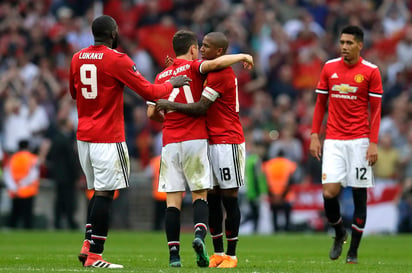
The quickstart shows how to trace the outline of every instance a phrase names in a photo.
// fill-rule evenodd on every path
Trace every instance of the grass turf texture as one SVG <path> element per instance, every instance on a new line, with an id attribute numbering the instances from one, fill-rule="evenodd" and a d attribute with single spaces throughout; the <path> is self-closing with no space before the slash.
<path id="1" fill-rule="evenodd" d="M 82 232 L 27 231 L 0 231 L 0 272 L 98 272 L 102 271 L 131 272 L 183 272 L 197 273 L 218 271 L 223 272 L 252 272 L 256 273 L 271 272 L 369 272 L 381 272 L 395 273 L 412 272 L 412 235 L 376 235 L 367 236 L 363 239 L 359 255 L 359 265 L 345 264 L 346 253 L 350 243 L 345 244 L 342 256 L 336 261 L 329 260 L 328 252 L 332 243 L 331 236 L 325 233 L 317 234 L 304 234 L 296 233 L 258 236 L 256 235 L 240 236 L 237 255 L 239 260 L 238 267 L 233 269 L 197 268 L 195 254 L 191 246 L 192 234 L 184 233 L 181 237 L 181 252 L 182 268 L 169 268 L 168 263 L 168 253 L 165 235 L 161 232 L 157 233 L 112 230 L 105 247 L 104 259 L 124 265 L 125 269 L 101 269 L 83 268 L 77 258 L 82 242 Z M 209 254 L 212 254 L 212 244 L 209 236 L 206 241 Z"/>

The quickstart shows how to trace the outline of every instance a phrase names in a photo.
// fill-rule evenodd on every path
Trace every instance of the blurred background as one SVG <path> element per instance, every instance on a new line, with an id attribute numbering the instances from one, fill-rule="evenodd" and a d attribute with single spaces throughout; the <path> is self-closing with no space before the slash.
<path id="1" fill-rule="evenodd" d="M 321 193 L 321 164 L 308 153 L 312 116 L 316 97 L 314 92 L 324 61 L 339 56 L 339 38 L 341 28 L 347 24 L 360 25 L 366 34 L 361 56 L 380 67 L 384 88 L 382 120 L 380 131 L 379 160 L 375 168 L 376 187 L 369 191 L 368 220 L 365 233 L 387 233 L 412 232 L 412 2 L 404 0 L 142 0 L 3 0 L 0 4 L 0 135 L 2 167 L 6 166 L 12 155 L 16 153 L 22 140 L 29 140 L 29 150 L 40 157 L 41 167 L 39 192 L 34 196 L 33 228 L 48 229 L 80 229 L 85 223 L 88 193 L 85 188 L 86 183 L 77 160 L 75 133 L 77 122 L 76 107 L 68 92 L 69 66 L 73 53 L 94 43 L 90 27 L 94 17 L 104 14 L 112 16 L 118 23 L 120 35 L 119 51 L 127 53 L 134 61 L 139 71 L 151 82 L 165 66 L 165 57 L 174 55 L 170 39 L 177 30 L 185 28 L 195 31 L 201 44 L 202 36 L 211 31 L 223 31 L 230 40 L 229 53 L 248 53 L 254 55 L 255 65 L 252 71 L 244 70 L 241 64 L 232 66 L 238 78 L 240 114 L 246 138 L 247 151 L 246 186 L 241 189 L 242 233 L 269 233 L 301 231 L 325 231 L 327 227 L 323 213 L 323 203 Z M 156 176 L 161 145 L 161 125 L 146 118 L 146 102 L 126 88 L 125 95 L 125 116 L 126 138 L 132 165 L 131 188 L 118 192 L 113 213 L 112 227 L 120 229 L 163 230 L 164 197 L 156 193 Z M 9 226 L 12 213 L 12 200 L 2 179 L 0 191 L 0 227 L 4 229 L 13 228 L 30 228 L 21 223 Z M 343 213 L 350 221 L 353 207 L 349 190 L 342 193 Z M 184 200 L 183 227 L 191 225 L 191 200 Z M 279 158 L 287 158 L 292 171 L 284 174 L 277 164 Z"/>

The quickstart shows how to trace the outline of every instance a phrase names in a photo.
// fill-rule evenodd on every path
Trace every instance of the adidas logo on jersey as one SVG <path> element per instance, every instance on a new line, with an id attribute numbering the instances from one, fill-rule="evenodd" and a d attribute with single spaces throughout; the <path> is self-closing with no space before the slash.
<path id="1" fill-rule="evenodd" d="M 331 77 L 332 79 L 337 78 L 339 78 L 337 74 L 338 73 L 334 73 Z"/>

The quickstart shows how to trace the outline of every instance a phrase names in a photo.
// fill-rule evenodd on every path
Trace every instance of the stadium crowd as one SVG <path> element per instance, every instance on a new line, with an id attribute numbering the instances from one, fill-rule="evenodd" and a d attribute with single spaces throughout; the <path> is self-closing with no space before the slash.
<path id="1" fill-rule="evenodd" d="M 282 154 L 297 165 L 293 181 L 300 184 L 321 183 L 320 163 L 313 159 L 308 152 L 315 96 L 314 92 L 324 61 L 339 56 L 338 40 L 339 30 L 347 24 L 360 25 L 366 33 L 363 55 L 365 59 L 378 65 L 382 74 L 384 90 L 382 123 L 380 131 L 379 160 L 375 169 L 376 183 L 389 183 L 402 185 L 402 192 L 398 198 L 400 230 L 412 232 L 412 2 L 404 0 L 219 0 L 105 0 L 100 1 L 60 0 L 5 0 L 0 3 L 0 114 L 2 158 L 4 164 L 8 157 L 17 151 L 19 140 L 29 139 L 31 150 L 41 153 L 45 142 L 56 134 L 59 122 L 70 120 L 70 133 L 74 136 L 77 120 L 75 103 L 68 94 L 68 80 L 70 61 L 74 52 L 93 43 L 90 27 L 92 19 L 101 14 L 111 15 L 118 22 L 120 35 L 120 50 L 131 56 L 140 72 L 152 83 L 156 74 L 164 68 L 166 55 L 174 56 L 170 40 L 177 30 L 187 28 L 197 33 L 199 40 L 210 31 L 223 31 L 231 41 L 228 53 L 248 52 L 254 56 L 255 68 L 250 72 L 237 65 L 233 66 L 238 78 L 240 110 L 248 151 L 257 146 L 265 147 L 259 156 L 263 162 Z M 126 90 L 125 104 L 126 141 L 133 161 L 132 172 L 142 172 L 154 156 L 160 154 L 161 126 L 146 117 L 146 103 L 139 97 Z M 46 158 L 42 175 L 48 175 Z"/>

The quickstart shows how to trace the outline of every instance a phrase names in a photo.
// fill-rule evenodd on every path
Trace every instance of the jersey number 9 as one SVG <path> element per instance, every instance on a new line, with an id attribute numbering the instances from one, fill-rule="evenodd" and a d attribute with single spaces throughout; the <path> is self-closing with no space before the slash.
<path id="1" fill-rule="evenodd" d="M 80 79 L 82 84 L 88 87 L 83 87 L 81 88 L 81 92 L 84 98 L 87 99 L 95 99 L 97 96 L 97 69 L 95 65 L 93 64 L 83 64 L 80 68 Z"/>

